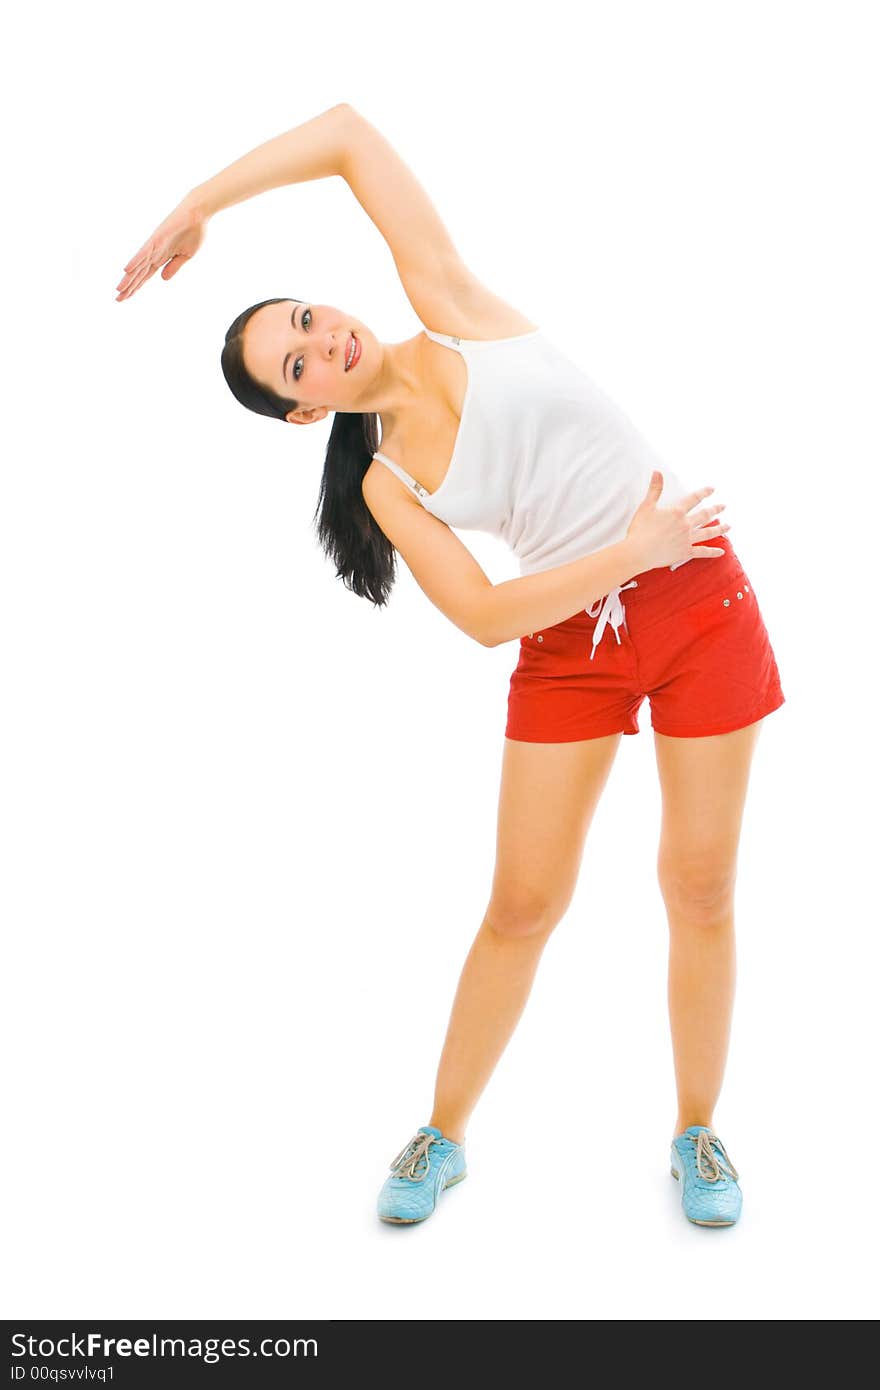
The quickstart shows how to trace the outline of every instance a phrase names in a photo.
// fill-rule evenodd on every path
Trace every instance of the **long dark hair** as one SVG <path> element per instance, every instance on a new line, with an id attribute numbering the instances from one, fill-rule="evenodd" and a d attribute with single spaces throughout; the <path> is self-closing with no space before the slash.
<path id="1" fill-rule="evenodd" d="M 313 519 L 320 545 L 336 567 L 336 574 L 354 594 L 370 599 L 379 608 L 387 603 L 396 575 L 396 554 L 393 546 L 370 513 L 362 496 L 362 481 L 380 441 L 378 417 L 375 413 L 336 412 L 326 450 L 317 507 Z M 292 301 L 283 297 L 263 300 L 240 313 L 227 330 L 220 362 L 226 382 L 239 403 L 257 413 L 282 420 L 300 404 L 260 385 L 248 372 L 243 362 L 243 331 L 251 316 L 265 305 Z"/>

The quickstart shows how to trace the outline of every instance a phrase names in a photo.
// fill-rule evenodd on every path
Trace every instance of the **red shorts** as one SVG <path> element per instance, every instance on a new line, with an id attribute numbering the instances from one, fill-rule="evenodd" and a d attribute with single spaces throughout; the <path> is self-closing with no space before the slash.
<path id="1" fill-rule="evenodd" d="M 639 731 L 638 711 L 646 695 L 650 700 L 651 728 L 664 735 L 692 737 L 725 733 L 752 724 L 785 703 L 777 665 L 752 584 L 725 535 L 700 543 L 728 552 L 722 556 L 645 570 L 597 603 L 558 624 L 520 638 L 519 660 L 510 680 L 506 738 L 531 742 L 563 742 Z"/>

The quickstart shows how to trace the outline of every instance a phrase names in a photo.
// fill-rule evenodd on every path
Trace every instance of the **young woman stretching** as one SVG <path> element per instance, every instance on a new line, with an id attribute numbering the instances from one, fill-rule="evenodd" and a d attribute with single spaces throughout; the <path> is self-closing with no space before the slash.
<path id="1" fill-rule="evenodd" d="M 441 1192 L 464 1178 L 466 1125 L 524 1009 L 544 946 L 572 900 L 587 833 L 622 735 L 638 733 L 637 710 L 648 696 L 662 795 L 658 873 L 670 930 L 668 994 L 677 1094 L 670 1163 L 689 1220 L 708 1226 L 732 1226 L 742 1210 L 738 1175 L 712 1125 L 727 1055 L 735 976 L 734 895 L 737 854 L 750 766 L 762 718 L 785 703 L 776 662 L 752 585 L 716 518 L 724 504 L 696 507 L 713 489 L 688 490 L 665 469 L 624 413 L 531 322 L 470 273 L 422 186 L 377 129 L 345 102 L 254 149 L 188 194 L 126 265 L 116 299 L 129 299 L 159 268 L 167 281 L 199 250 L 208 219 L 220 210 L 273 187 L 339 175 L 385 238 L 421 329 L 408 341 L 386 344 L 355 316 L 331 306 L 288 298 L 264 300 L 240 313 L 227 332 L 220 365 L 235 397 L 250 410 L 302 427 L 334 413 L 316 514 L 318 538 L 349 590 L 381 606 L 389 599 L 398 551 L 424 593 L 461 631 L 487 647 L 518 640 L 518 661 L 510 682 L 497 830 L 497 856 L 489 902 L 461 974 L 436 1078 L 433 1113 L 396 1156 L 379 1195 L 378 1214 L 388 1222 L 416 1222 L 432 1214 Z M 520 561 L 520 577 L 494 586 L 451 528 L 478 529 L 504 537 Z"/>

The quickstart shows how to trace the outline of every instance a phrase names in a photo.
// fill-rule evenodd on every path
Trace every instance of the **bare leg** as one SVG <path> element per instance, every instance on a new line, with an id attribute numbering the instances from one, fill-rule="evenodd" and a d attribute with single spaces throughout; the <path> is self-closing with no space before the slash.
<path id="1" fill-rule="evenodd" d="M 437 1076 L 431 1123 L 456 1142 L 463 1141 L 468 1120 L 510 1038 L 526 1004 L 543 949 L 553 929 L 565 914 L 577 881 L 586 835 L 622 735 L 616 735 L 569 743 L 529 743 L 505 739 L 498 818 L 495 873 L 489 907 L 467 957 L 457 989 Z"/>
<path id="2" fill-rule="evenodd" d="M 695 1124 L 713 1125 L 714 1110 L 722 1085 L 728 1050 L 735 989 L 736 957 L 734 921 L 734 893 L 738 847 L 751 763 L 762 721 L 732 733 L 700 738 L 673 738 L 655 733 L 655 746 L 663 799 L 663 819 L 658 857 L 658 876 L 668 915 L 670 934 L 668 997 L 678 1104 L 674 1135 Z"/>
<path id="3" fill-rule="evenodd" d="M 545 928 L 520 937 L 496 933 L 486 916 L 470 949 L 458 985 L 435 1086 L 434 1106 L 430 1123 L 440 1128 L 444 1135 L 462 1143 L 469 1116 L 495 1068 L 524 1009 L 550 929 Z"/>

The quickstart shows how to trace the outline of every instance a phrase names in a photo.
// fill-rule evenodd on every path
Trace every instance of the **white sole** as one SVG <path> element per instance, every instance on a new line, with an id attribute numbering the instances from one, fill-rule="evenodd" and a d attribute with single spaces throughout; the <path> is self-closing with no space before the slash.
<path id="1" fill-rule="evenodd" d="M 694 1224 L 710 1227 L 728 1227 L 737 1223 L 734 1221 L 714 1221 L 702 1220 L 688 1216 L 687 1219 Z M 680 1181 L 680 1175 L 674 1168 L 670 1168 L 671 1175 L 678 1181 Z"/>
<path id="2" fill-rule="evenodd" d="M 436 1208 L 436 1203 L 435 1208 L 425 1216 L 417 1218 L 403 1218 L 391 1216 L 380 1216 L 380 1220 L 393 1224 L 417 1224 L 427 1219 L 431 1215 Z M 441 1192 L 463 1180 L 467 1175 L 466 1171 L 444 1184 Z"/>

